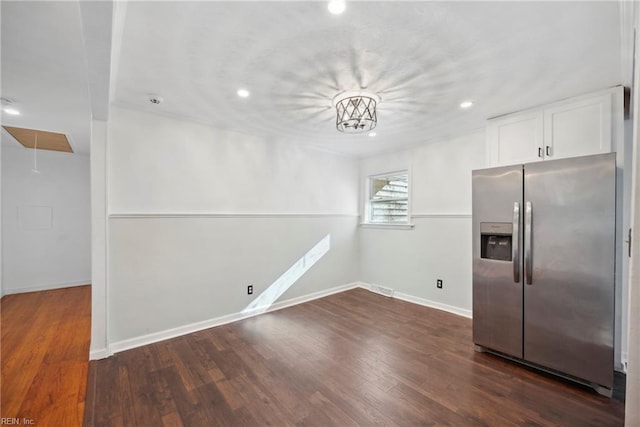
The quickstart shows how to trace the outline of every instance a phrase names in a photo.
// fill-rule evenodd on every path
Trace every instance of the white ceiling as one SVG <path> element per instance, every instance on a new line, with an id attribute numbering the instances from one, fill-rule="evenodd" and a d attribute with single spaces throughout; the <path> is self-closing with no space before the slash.
<path id="1" fill-rule="evenodd" d="M 88 152 L 89 146 L 91 112 L 87 84 L 87 75 L 79 9 L 76 2 L 2 2 L 0 6 L 1 16 L 1 82 L 2 96 L 15 100 L 15 107 L 21 111 L 21 116 L 11 116 L 2 112 L 2 124 L 68 134 L 74 152 Z M 3 130 L 2 135 L 3 143 L 19 144 Z"/>
<path id="2" fill-rule="evenodd" d="M 96 97 L 108 99 L 109 67 L 117 72 L 111 78 L 111 102 L 117 105 L 199 121 L 216 127 L 362 157 L 480 128 L 486 118 L 623 83 L 623 35 L 619 2 L 348 2 L 346 12 L 336 17 L 328 12 L 325 1 L 305 2 L 128 2 L 114 20 L 114 52 L 109 55 L 111 40 L 111 14 L 95 12 L 87 25 L 85 2 L 2 2 L 2 95 L 16 99 L 24 113 L 18 117 L 2 115 L 2 123 L 68 133 L 81 152 L 88 151 L 89 118 L 96 113 Z M 338 92 L 363 88 L 380 95 L 376 138 L 337 132 L 331 100 Z M 149 94 L 161 94 L 165 102 L 155 106 L 148 102 Z M 474 108 L 462 111 L 457 105 L 468 98 L 474 100 Z M 243 86 L 252 92 L 248 99 L 237 98 L 236 90 Z M 95 50 L 107 48 L 107 53 L 96 59 Z"/>
<path id="3" fill-rule="evenodd" d="M 90 139 L 91 117 L 106 120 L 109 90 L 111 42 L 112 6 L 111 1 L 10 1 L 2 0 L 0 4 L 1 26 L 1 95 L 14 101 L 13 106 L 22 113 L 18 116 L 12 116 L 2 112 L 2 125 L 6 125 L 67 134 L 75 153 L 88 154 L 90 150 Z M 2 129 L 2 145 L 20 144 Z"/>

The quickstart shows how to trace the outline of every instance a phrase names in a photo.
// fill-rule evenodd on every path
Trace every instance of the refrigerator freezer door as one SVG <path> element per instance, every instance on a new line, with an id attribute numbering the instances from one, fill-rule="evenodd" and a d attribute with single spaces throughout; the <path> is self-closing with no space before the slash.
<path id="1" fill-rule="evenodd" d="M 530 201 L 531 239 L 524 242 L 526 252 L 530 250 L 531 270 L 524 273 L 532 277 L 524 286 L 524 359 L 609 388 L 613 382 L 615 203 L 615 154 L 605 154 L 529 164 L 525 165 L 525 204 Z"/>
<path id="2" fill-rule="evenodd" d="M 521 218 L 523 171 L 522 165 L 487 169 L 473 172 L 472 202 L 473 206 L 473 336 L 475 344 L 522 359 L 522 287 L 520 270 L 521 236 Z"/>

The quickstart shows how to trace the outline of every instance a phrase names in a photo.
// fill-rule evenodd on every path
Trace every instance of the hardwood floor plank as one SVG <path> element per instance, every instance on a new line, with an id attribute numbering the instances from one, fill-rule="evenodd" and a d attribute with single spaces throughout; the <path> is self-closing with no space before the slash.
<path id="1" fill-rule="evenodd" d="M 26 398 L 33 382 L 41 368 L 44 358 L 52 343 L 55 329 L 59 320 L 60 313 L 56 312 L 55 308 L 58 298 L 54 298 L 52 302 L 54 306 L 50 312 L 36 309 L 43 303 L 40 295 L 32 295 L 24 294 L 6 296 L 2 298 L 3 308 L 14 304 L 25 306 L 24 312 L 33 314 L 29 322 L 22 314 L 17 318 L 22 318 L 20 323 L 13 323 L 13 319 L 3 310 L 2 358 L 2 405 L 3 415 L 6 414 L 10 417 L 20 417 L 25 416 L 24 410 L 29 410 Z M 28 296 L 30 301 L 23 303 L 21 296 Z M 30 303 L 34 309 L 26 308 Z"/>
<path id="2" fill-rule="evenodd" d="M 309 399 L 312 405 L 314 405 L 317 409 L 310 418 L 309 422 L 313 424 L 315 419 L 315 415 L 319 412 L 329 418 L 330 421 L 324 425 L 351 426 L 357 426 L 358 424 L 349 414 L 340 408 L 327 398 L 320 392 L 315 392 Z"/>
<path id="3" fill-rule="evenodd" d="M 216 381 L 216 385 L 226 403 L 231 409 L 235 411 L 241 409 L 243 406 L 242 398 L 235 388 L 233 386 L 230 381 L 226 380 Z"/>
<path id="4" fill-rule="evenodd" d="M 205 425 L 206 419 L 200 418 L 200 414 L 197 413 L 197 408 L 194 396 L 189 393 L 176 368 L 172 366 L 162 370 L 163 377 L 165 378 L 170 389 L 172 397 L 175 403 L 177 411 L 179 414 L 183 424 L 188 426 L 195 425 Z"/>
<path id="5" fill-rule="evenodd" d="M 168 427 L 183 427 L 184 425 L 181 420 L 180 415 L 176 412 L 172 412 L 162 416 L 162 425 Z"/>
<path id="6" fill-rule="evenodd" d="M 171 414 L 177 414 L 177 408 L 172 396 L 170 388 L 163 374 L 162 370 L 158 371 L 154 371 L 149 374 L 147 378 L 149 390 L 152 394 L 152 398 L 148 401 L 154 405 L 154 409 L 158 411 L 163 420 L 172 418 Z M 144 370 L 141 372 L 145 373 L 148 372 Z"/>
<path id="7" fill-rule="evenodd" d="M 0 301 L 1 315 L 0 332 L 1 348 L 1 376 L 0 405 L 2 418 L 29 418 L 39 425 L 82 426 L 83 420 L 87 382 L 91 320 L 91 289 L 89 285 L 69 288 L 4 296 Z"/>
<path id="8" fill-rule="evenodd" d="M 244 402 L 244 406 L 254 419 L 259 420 L 261 425 L 265 425 L 276 426 L 280 425 L 285 426 L 295 425 L 286 415 L 279 405 L 270 398 L 259 385 L 257 385 L 245 377 L 237 377 L 229 381 L 241 396 Z"/>
<path id="9" fill-rule="evenodd" d="M 350 426 L 467 425 L 505 426 L 510 425 L 537 426 L 622 426 L 624 421 L 624 406 L 620 401 L 605 398 L 586 388 L 473 349 L 470 319 L 355 289 L 306 303 L 122 353 L 100 363 L 96 372 L 96 412 L 93 417 L 97 426 L 126 425 L 206 426 L 215 425 L 243 426 L 272 425 Z M 135 419 L 131 418 L 130 407 L 135 410 Z"/>
<path id="10" fill-rule="evenodd" d="M 90 418 L 85 416 L 84 427 L 90 427 L 94 425 L 110 426 L 109 419 L 120 413 L 120 410 L 114 410 L 117 408 L 116 401 L 118 395 L 116 387 L 111 387 L 108 389 L 98 392 L 98 388 L 102 378 L 107 377 L 111 378 L 113 371 L 117 366 L 116 359 L 117 355 L 109 358 L 93 362 L 96 370 L 96 377 L 94 401 L 92 403 L 94 412 Z M 93 420 L 94 424 L 87 424 L 88 419 Z"/>
<path id="11" fill-rule="evenodd" d="M 83 418 L 83 426 L 91 426 L 95 425 L 95 402 L 97 374 L 97 361 L 90 361 L 87 377 L 87 381 L 86 394 L 84 395 L 85 403 Z"/>
<path id="12" fill-rule="evenodd" d="M 128 384 L 131 395 L 136 397 L 135 404 L 132 408 L 133 412 L 133 417 L 138 425 L 145 425 L 154 426 L 162 424 L 162 410 L 166 402 L 167 396 L 164 395 L 165 389 L 163 384 L 159 384 L 155 381 L 158 377 L 157 372 L 157 366 L 153 364 L 153 359 L 151 356 L 149 348 L 144 347 L 143 350 L 144 357 L 138 357 L 130 352 L 125 352 L 122 354 L 123 364 L 126 368 Z"/>
<path id="13" fill-rule="evenodd" d="M 118 385 L 117 390 L 119 394 L 118 398 L 120 411 L 119 412 L 122 416 L 122 420 L 125 425 L 133 426 L 134 425 L 140 425 L 137 421 L 134 406 L 139 405 L 139 396 L 135 396 L 137 400 L 134 400 L 129 373 L 129 367 L 124 363 L 120 363 L 118 367 L 116 375 Z"/>

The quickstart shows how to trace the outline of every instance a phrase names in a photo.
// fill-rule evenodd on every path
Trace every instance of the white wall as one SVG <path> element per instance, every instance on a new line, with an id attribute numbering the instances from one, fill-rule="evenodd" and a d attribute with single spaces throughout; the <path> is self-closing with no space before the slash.
<path id="1" fill-rule="evenodd" d="M 427 301 L 433 305 L 448 306 L 456 312 L 471 315 L 472 276 L 471 225 L 471 170 L 485 167 L 485 131 L 481 130 L 468 135 L 427 144 L 397 153 L 380 155 L 361 160 L 360 164 L 361 210 L 365 201 L 367 176 L 374 174 L 397 170 L 408 169 L 410 174 L 410 199 L 414 228 L 406 230 L 367 228 L 362 228 L 360 233 L 361 279 L 365 282 L 392 288 L 397 293 Z M 436 279 L 443 279 L 443 289 L 436 288 Z"/>
<path id="2" fill-rule="evenodd" d="M 116 108 L 110 120 L 109 135 L 109 212 L 157 212 L 276 213 L 300 213 L 357 214 L 357 161 L 345 157 L 299 148 L 292 144 L 264 141 L 260 138 L 214 130 L 208 126 Z"/>
<path id="3" fill-rule="evenodd" d="M 625 425 L 629 427 L 640 425 L 640 379 L 640 246 L 637 242 L 640 242 L 640 66 L 640 50 L 635 49 L 634 56 L 634 83 L 632 95 L 633 105 L 633 136 L 631 156 L 632 162 L 631 175 L 632 196 L 631 205 L 631 219 L 630 223 L 633 231 L 632 242 L 633 242 L 628 285 L 629 285 L 628 338 L 628 364 L 626 382 L 626 392 Z M 636 46 L 640 43 L 640 8 L 634 4 L 633 14 Z"/>
<path id="4" fill-rule="evenodd" d="M 4 294 L 3 278 L 2 257 L 2 240 L 3 242 L 2 235 L 2 214 L 1 216 L 2 208 L 2 195 L 4 192 L 2 189 L 3 182 L 2 177 L 2 159 L 3 145 L 1 140 L 0 143 L 0 299 Z"/>
<path id="5" fill-rule="evenodd" d="M 320 240 L 330 234 L 331 250 L 279 298 L 279 302 L 319 292 L 355 281 L 359 276 L 357 241 L 358 162 L 353 159 L 243 135 L 222 132 L 203 125 L 155 115 L 115 108 L 110 112 L 107 158 L 108 193 L 108 293 L 109 341 L 117 348 L 142 336 L 239 313 Z M 255 295 L 247 296 L 247 284 L 254 284 Z"/>
<path id="6" fill-rule="evenodd" d="M 91 283 L 90 243 L 89 158 L 82 155 L 40 150 L 36 153 L 39 173 L 33 173 L 33 150 L 27 149 L 14 142 L 15 146 L 4 143 L 2 159 L 2 218 L 3 226 L 2 243 L 3 289 L 5 294 L 25 292 Z"/>
<path id="7" fill-rule="evenodd" d="M 107 335 L 107 279 L 106 275 L 107 269 L 107 247 L 106 168 L 107 122 L 98 120 L 92 120 L 91 127 L 91 149 L 90 153 L 91 175 L 91 208 L 92 212 L 91 225 L 91 263 L 92 285 L 92 329 L 90 349 L 90 359 L 100 359 L 109 355 Z"/>
<path id="8" fill-rule="evenodd" d="M 307 295 L 356 281 L 358 265 L 355 236 L 357 225 L 357 217 L 200 217 L 159 218 L 150 216 L 139 218 L 112 218 L 109 225 L 109 305 L 111 313 L 109 327 L 110 340 L 117 346 L 118 342 L 195 323 L 240 313 L 322 239 L 329 235 L 331 248 L 316 264 L 284 293 L 278 302 Z M 248 284 L 254 284 L 254 295 L 247 295 Z"/>

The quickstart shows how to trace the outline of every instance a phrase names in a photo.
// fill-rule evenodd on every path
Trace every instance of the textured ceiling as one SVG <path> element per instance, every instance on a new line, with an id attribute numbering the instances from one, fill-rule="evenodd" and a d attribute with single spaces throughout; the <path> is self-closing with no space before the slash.
<path id="1" fill-rule="evenodd" d="M 2 96 L 12 99 L 15 107 L 22 113 L 18 117 L 2 113 L 1 122 L 5 125 L 62 133 L 68 136 L 75 153 L 88 154 L 90 149 L 91 118 L 106 120 L 109 102 L 112 14 L 114 4 L 109 1 L 16 1 L 0 0 L 1 32 L 1 86 Z M 18 142 L 3 130 L 1 144 L 18 146 Z"/>
<path id="2" fill-rule="evenodd" d="M 483 127 L 486 118 L 622 83 L 620 4 L 613 2 L 388 2 L 348 2 L 345 14 L 334 16 L 327 11 L 326 2 L 128 2 L 123 28 L 114 100 L 119 105 L 199 121 L 224 129 L 262 135 L 268 140 L 282 140 L 357 156 L 365 156 Z M 336 132 L 331 100 L 338 92 L 365 88 L 380 95 L 376 138 Z M 149 104 L 148 94 L 159 94 L 165 99 L 161 105 Z M 239 86 L 251 90 L 251 96 L 243 100 L 235 95 Z M 458 103 L 472 98 L 475 107 L 462 111 Z"/>
<path id="3" fill-rule="evenodd" d="M 301 2 L 141 1 L 119 2 L 112 26 L 109 2 L 45 1 L 1 1 L 2 95 L 16 100 L 22 116 L 2 116 L 2 124 L 66 133 L 78 153 L 89 152 L 90 117 L 106 110 L 109 84 L 113 104 L 207 123 L 218 128 L 263 136 L 267 140 L 280 140 L 362 157 L 484 127 L 485 118 L 620 84 L 623 80 L 623 54 L 620 2 L 370 2 L 348 1 L 344 15 L 330 15 L 325 1 Z M 331 99 L 339 92 L 363 88 L 380 95 L 376 138 L 336 132 Z M 252 92 L 248 99 L 237 98 L 236 89 L 244 86 Z M 148 95 L 154 93 L 165 98 L 161 105 L 149 104 Z M 458 103 L 469 98 L 476 103 L 470 110 L 461 110 Z M 114 32 L 114 52 L 110 53 L 112 27 Z"/>
<path id="4" fill-rule="evenodd" d="M 87 154 L 89 149 L 91 110 L 90 106 L 85 55 L 78 2 L 26 2 L 2 1 L 0 5 L 1 25 L 1 84 L 2 96 L 15 100 L 15 107 L 21 111 L 21 116 L 12 116 L 2 113 L 2 124 L 66 134 L 75 152 Z M 2 139 L 4 144 L 19 144 L 3 130 Z"/>

